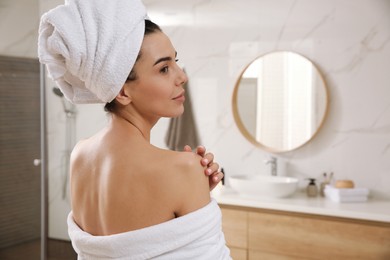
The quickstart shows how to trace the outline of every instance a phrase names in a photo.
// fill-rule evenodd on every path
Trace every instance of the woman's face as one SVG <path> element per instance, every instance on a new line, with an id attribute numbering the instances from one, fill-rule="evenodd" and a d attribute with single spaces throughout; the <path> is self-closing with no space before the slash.
<path id="1" fill-rule="evenodd" d="M 128 83 L 130 89 L 131 101 L 132 106 L 144 117 L 150 118 L 153 120 L 163 117 L 175 117 L 179 116 L 183 113 L 184 93 L 183 84 L 187 81 L 187 77 L 181 68 L 176 64 L 176 52 L 169 39 L 163 32 L 155 32 L 145 36 L 141 48 L 141 54 L 140 58 L 136 63 L 134 67 L 137 77 L 137 79 Z"/>

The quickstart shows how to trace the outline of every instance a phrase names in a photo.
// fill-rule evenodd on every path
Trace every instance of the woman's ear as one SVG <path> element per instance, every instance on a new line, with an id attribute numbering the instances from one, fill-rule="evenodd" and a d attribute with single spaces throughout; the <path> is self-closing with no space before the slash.
<path id="1" fill-rule="evenodd" d="M 130 92 L 126 86 L 127 85 L 124 85 L 118 94 L 115 99 L 116 99 L 117 102 L 124 106 L 130 104 L 132 101 L 130 94 Z"/>

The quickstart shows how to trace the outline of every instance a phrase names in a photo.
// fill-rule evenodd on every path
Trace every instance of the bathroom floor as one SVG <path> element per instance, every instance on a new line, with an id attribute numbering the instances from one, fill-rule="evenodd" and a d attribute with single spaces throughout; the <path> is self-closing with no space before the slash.
<path id="1" fill-rule="evenodd" d="M 0 249 L 0 260 L 19 260 L 23 259 L 36 260 L 40 260 L 40 240 L 38 239 L 8 248 Z M 48 241 L 48 255 L 47 260 L 74 260 L 78 258 L 72 247 L 70 242 L 66 241 L 50 239 Z"/>

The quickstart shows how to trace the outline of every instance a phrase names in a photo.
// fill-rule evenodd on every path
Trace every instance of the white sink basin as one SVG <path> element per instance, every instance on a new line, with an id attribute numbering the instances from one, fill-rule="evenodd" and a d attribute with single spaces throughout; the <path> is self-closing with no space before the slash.
<path id="1" fill-rule="evenodd" d="M 297 178 L 281 176 L 269 176 L 257 175 L 255 176 L 230 176 L 229 180 L 231 187 L 235 190 L 241 195 L 245 197 L 261 197 L 282 198 L 290 196 L 297 190 L 298 182 Z"/>

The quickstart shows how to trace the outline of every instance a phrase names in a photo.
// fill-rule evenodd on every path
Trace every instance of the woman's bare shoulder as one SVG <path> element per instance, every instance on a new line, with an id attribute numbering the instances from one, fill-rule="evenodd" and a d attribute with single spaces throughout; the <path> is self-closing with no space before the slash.
<path id="1" fill-rule="evenodd" d="M 83 157 L 84 152 L 85 154 L 86 146 L 88 145 L 88 141 L 89 140 L 85 139 L 77 142 L 73 149 L 71 153 L 71 158 L 70 156 L 71 162 L 71 164 L 76 164 L 74 163 L 80 162 L 81 157 Z"/>
<path id="2" fill-rule="evenodd" d="M 180 176 L 186 176 L 191 175 L 195 173 L 203 171 L 203 166 L 201 165 L 201 161 L 202 157 L 195 153 L 191 152 L 184 152 L 166 150 L 157 148 L 155 151 L 155 156 L 158 167 L 163 165 L 169 172 L 173 172 L 173 174 L 177 174 Z M 199 175 L 194 175 L 197 177 Z"/>
<path id="3" fill-rule="evenodd" d="M 101 142 L 99 142 L 98 138 L 96 135 L 91 137 L 83 139 L 77 142 L 73 149 L 72 150 L 70 158 L 71 173 L 75 170 L 77 169 L 77 171 L 81 170 L 83 166 L 87 166 L 89 164 L 93 164 L 93 161 L 96 160 L 100 149 L 99 147 Z"/>
<path id="4" fill-rule="evenodd" d="M 204 173 L 204 168 L 201 164 L 201 156 L 191 152 L 175 152 L 170 151 L 164 152 L 165 156 L 163 165 L 169 165 L 166 173 L 169 175 L 170 180 L 167 184 L 175 199 L 175 214 L 178 216 L 184 215 L 202 207 L 209 203 L 210 200 L 209 185 L 208 177 Z"/>
<path id="5" fill-rule="evenodd" d="M 109 148 L 110 149 L 108 145 L 105 145 L 109 142 L 107 142 L 107 138 L 106 129 L 102 129 L 102 130 L 89 137 L 79 140 L 74 147 L 71 154 L 71 159 L 75 160 L 76 159 L 81 160 L 88 159 L 92 158 L 94 154 L 100 153 L 103 147 L 106 152 Z"/>

